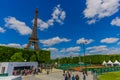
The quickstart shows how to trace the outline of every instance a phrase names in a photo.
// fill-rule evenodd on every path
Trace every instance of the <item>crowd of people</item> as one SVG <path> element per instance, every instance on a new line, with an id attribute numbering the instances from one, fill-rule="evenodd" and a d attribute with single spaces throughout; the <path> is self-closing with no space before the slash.
<path id="1" fill-rule="evenodd" d="M 67 71 L 66 73 L 65 69 L 63 72 L 64 80 L 80 80 L 80 77 L 77 73 L 76 75 L 72 74 L 72 72 L 71 71 Z M 86 80 L 86 76 L 88 75 L 84 70 L 83 73 L 83 79 L 81 80 Z"/>
<path id="2" fill-rule="evenodd" d="M 16 75 L 14 76 L 19 75 L 26 76 L 27 75 L 31 75 L 32 74 L 33 75 L 38 74 L 39 71 L 40 73 L 39 69 L 18 69 L 13 71 L 13 75 Z"/>
<path id="3" fill-rule="evenodd" d="M 34 75 L 40 73 L 42 73 L 42 69 L 38 68 L 39 69 L 34 68 L 31 68 L 27 69 L 16 69 L 13 71 L 13 75 L 16 75 L 14 76 L 19 75 L 25 76 L 28 75 Z M 67 71 L 63 70 L 63 72 L 64 80 L 82 80 L 86 80 L 86 76 L 88 75 L 86 71 L 83 71 L 83 76 L 81 76 L 80 75 L 76 73 L 77 74 L 73 74 L 72 71 Z M 51 70 L 52 72 L 52 68 L 45 68 L 45 70 L 47 74 L 48 75 Z M 80 78 L 82 77 L 82 79 Z"/>

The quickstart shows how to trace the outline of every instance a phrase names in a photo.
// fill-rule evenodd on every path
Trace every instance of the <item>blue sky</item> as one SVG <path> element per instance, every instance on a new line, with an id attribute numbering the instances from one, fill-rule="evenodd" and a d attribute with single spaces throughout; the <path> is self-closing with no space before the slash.
<path id="1" fill-rule="evenodd" d="M 32 29 L 33 21 L 35 13 L 35 9 L 38 8 L 39 12 L 38 23 L 38 32 L 39 44 L 40 48 L 46 50 L 50 50 L 51 52 L 51 58 L 65 57 L 70 56 L 74 56 L 83 55 L 83 46 L 82 48 L 83 43 L 85 44 L 86 52 L 87 55 L 100 54 L 119 54 L 120 52 L 120 47 L 119 49 L 120 43 L 120 0 L 75 0 L 77 1 L 71 0 L 20 0 L 0 0 L 0 45 L 13 47 L 24 48 L 28 42 Z"/>

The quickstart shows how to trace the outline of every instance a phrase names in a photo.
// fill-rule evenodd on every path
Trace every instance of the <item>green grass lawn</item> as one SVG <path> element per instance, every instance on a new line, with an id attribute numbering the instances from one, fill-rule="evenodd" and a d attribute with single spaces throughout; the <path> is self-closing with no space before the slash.
<path id="1" fill-rule="evenodd" d="M 99 80 L 120 80 L 120 72 L 108 72 L 110 73 L 105 73 L 101 75 L 98 76 Z"/>

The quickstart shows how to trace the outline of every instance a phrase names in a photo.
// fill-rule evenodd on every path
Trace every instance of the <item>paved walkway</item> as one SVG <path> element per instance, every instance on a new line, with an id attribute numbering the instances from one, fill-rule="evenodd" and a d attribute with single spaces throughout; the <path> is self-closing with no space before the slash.
<path id="1" fill-rule="evenodd" d="M 29 75 L 27 76 L 22 76 L 22 80 L 41 80 L 41 79 L 36 77 L 36 76 Z"/>
<path id="2" fill-rule="evenodd" d="M 64 80 L 64 76 L 62 75 L 63 73 L 63 71 L 59 70 L 61 71 L 55 71 L 51 73 L 48 75 L 46 73 L 42 73 L 34 76 L 32 75 L 24 76 L 23 75 L 22 80 Z M 80 80 L 83 80 L 82 77 L 83 79 L 83 76 L 81 72 L 72 72 L 72 76 L 74 73 L 74 75 L 78 74 L 80 78 Z M 88 77 L 87 75 L 86 80 L 93 80 L 93 74 L 92 76 L 90 72 L 88 72 Z"/>

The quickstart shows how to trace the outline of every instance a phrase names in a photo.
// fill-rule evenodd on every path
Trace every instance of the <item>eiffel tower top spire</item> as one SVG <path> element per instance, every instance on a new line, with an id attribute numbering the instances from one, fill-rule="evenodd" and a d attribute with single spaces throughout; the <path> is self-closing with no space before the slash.
<path id="1" fill-rule="evenodd" d="M 34 20 L 33 26 L 32 33 L 29 39 L 29 41 L 26 48 L 29 49 L 30 49 L 30 46 L 33 45 L 34 47 L 35 52 L 36 51 L 39 50 L 38 40 L 37 33 L 37 25 L 38 13 L 38 8 L 36 8 Z"/>

